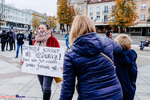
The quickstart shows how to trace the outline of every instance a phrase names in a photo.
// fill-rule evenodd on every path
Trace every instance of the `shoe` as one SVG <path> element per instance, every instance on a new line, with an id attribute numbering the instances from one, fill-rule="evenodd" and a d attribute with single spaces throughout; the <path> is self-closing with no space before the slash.
<path id="1" fill-rule="evenodd" d="M 17 58 L 18 58 L 18 56 L 14 57 Z"/>

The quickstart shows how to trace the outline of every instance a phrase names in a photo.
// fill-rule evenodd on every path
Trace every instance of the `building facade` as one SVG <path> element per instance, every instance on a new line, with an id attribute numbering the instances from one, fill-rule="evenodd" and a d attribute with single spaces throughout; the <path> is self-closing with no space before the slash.
<path id="1" fill-rule="evenodd" d="M 136 11 L 137 15 L 138 13 L 139 19 L 138 19 L 134 22 L 138 22 L 138 24 L 129 28 L 129 32 L 134 34 L 135 33 L 142 35 L 150 35 L 150 0 L 135 0 L 136 6 L 137 7 Z"/>
<path id="2" fill-rule="evenodd" d="M 0 3 L 0 11 L 2 14 L 1 20 L 3 20 L 3 22 L 1 24 L 1 28 L 4 29 L 8 29 L 12 28 L 15 29 L 19 29 L 26 30 L 31 26 L 32 14 L 26 11 L 27 10 L 22 10 L 10 5 L 7 5 L 3 3 Z"/>
<path id="3" fill-rule="evenodd" d="M 15 30 L 27 30 L 32 29 L 32 20 L 33 16 L 36 16 L 40 21 L 39 25 L 41 23 L 46 23 L 47 17 L 49 17 L 45 14 L 40 13 L 36 11 L 29 9 L 19 9 L 13 6 L 5 4 L 6 3 L 0 3 L 0 12 L 2 16 L 1 17 L 1 29 L 4 29 L 8 30 L 12 28 Z"/>
<path id="4" fill-rule="evenodd" d="M 89 0 L 88 3 L 88 9 L 87 13 L 88 11 L 87 15 L 93 20 L 96 27 L 96 29 L 98 33 L 102 32 L 106 32 L 106 30 L 111 30 L 111 27 L 109 27 L 108 22 L 108 18 L 111 14 L 113 9 L 114 9 L 115 5 L 115 1 L 113 0 Z"/>

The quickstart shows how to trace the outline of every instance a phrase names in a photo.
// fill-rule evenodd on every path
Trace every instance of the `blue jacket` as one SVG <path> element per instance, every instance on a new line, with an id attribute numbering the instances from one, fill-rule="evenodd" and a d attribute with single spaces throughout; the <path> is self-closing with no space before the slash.
<path id="1" fill-rule="evenodd" d="M 114 54 L 114 59 L 115 57 L 114 61 L 116 66 L 116 72 L 122 87 L 123 91 L 123 99 L 126 100 L 133 100 L 134 98 L 136 87 L 137 70 L 136 59 L 137 59 L 137 55 L 135 51 L 131 49 L 132 50 L 126 50 L 119 53 L 118 54 Z"/>
<path id="2" fill-rule="evenodd" d="M 113 65 L 107 58 L 100 54 L 102 52 L 104 53 L 112 59 L 113 59 L 113 52 L 116 53 L 122 50 L 121 46 L 117 43 L 111 39 L 105 37 L 101 37 L 99 36 L 95 33 L 89 33 L 81 36 L 76 39 L 73 44 L 70 50 L 66 52 L 64 61 L 63 76 L 63 82 L 61 92 L 60 100 L 71 100 L 74 93 L 75 81 L 77 76 L 77 91 L 79 95 L 78 96 L 78 100 L 121 100 L 123 96 L 121 86 L 115 72 L 114 66 Z"/>

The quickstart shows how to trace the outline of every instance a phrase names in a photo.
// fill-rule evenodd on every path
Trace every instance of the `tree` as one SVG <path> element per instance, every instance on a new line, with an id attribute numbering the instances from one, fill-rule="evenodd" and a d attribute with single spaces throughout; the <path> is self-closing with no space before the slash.
<path id="1" fill-rule="evenodd" d="M 39 27 L 40 21 L 38 17 L 37 16 L 33 16 L 32 21 L 32 26 L 35 30 Z"/>
<path id="2" fill-rule="evenodd" d="M 57 14 L 58 17 L 57 18 L 59 23 L 63 25 L 66 24 L 67 26 L 67 32 L 68 30 L 68 26 L 70 26 L 72 24 L 75 14 L 74 8 L 70 7 L 68 0 L 60 0 Z"/>
<path id="3" fill-rule="evenodd" d="M 136 12 L 135 13 L 136 7 L 134 0 L 115 0 L 116 2 L 116 4 L 114 10 L 113 9 L 112 14 L 110 18 L 109 17 L 109 21 L 108 24 L 113 27 L 120 27 L 121 31 L 122 29 L 123 28 L 128 28 L 128 27 L 136 25 L 138 23 L 134 23 L 137 18 L 138 20 L 138 16 Z"/>
<path id="4" fill-rule="evenodd" d="M 56 28 L 56 20 L 55 16 L 49 16 L 47 19 L 46 24 L 51 28 Z"/>

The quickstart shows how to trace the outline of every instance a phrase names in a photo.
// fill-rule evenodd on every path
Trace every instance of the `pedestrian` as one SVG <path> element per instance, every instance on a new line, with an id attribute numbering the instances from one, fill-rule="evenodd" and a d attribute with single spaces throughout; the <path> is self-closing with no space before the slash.
<path id="1" fill-rule="evenodd" d="M 123 95 L 120 83 L 116 75 L 114 66 L 111 60 L 113 60 L 113 53 L 117 53 L 121 51 L 122 49 L 120 45 L 116 42 L 109 38 L 104 37 L 100 37 L 96 32 L 95 26 L 93 22 L 88 16 L 84 15 L 79 15 L 81 16 L 77 16 L 73 22 L 69 38 L 69 43 L 72 44 L 69 51 L 66 52 L 64 61 L 63 72 L 63 81 L 61 91 L 60 100 L 71 100 L 74 93 L 75 82 L 77 78 L 77 81 L 78 100 L 121 100 L 123 96 Z"/>
<path id="2" fill-rule="evenodd" d="M 68 30 L 65 36 L 66 41 L 67 51 L 69 48 L 69 33 Z"/>
<path id="3" fill-rule="evenodd" d="M 114 61 L 116 68 L 116 72 L 121 84 L 123 91 L 123 100 L 133 100 L 134 98 L 135 93 L 136 89 L 136 85 L 137 71 L 137 67 L 136 62 L 137 56 L 136 52 L 132 49 L 131 48 L 131 41 L 132 41 L 130 37 L 129 36 L 125 34 L 122 34 L 118 36 L 115 39 L 115 41 L 119 43 L 122 47 L 123 50 L 119 53 L 118 54 L 114 54 Z"/>
<path id="4" fill-rule="evenodd" d="M 112 31 L 108 30 L 106 33 L 106 36 L 110 38 L 112 38 Z"/>
<path id="5" fill-rule="evenodd" d="M 60 47 L 59 43 L 56 38 L 55 38 L 50 30 L 48 30 L 48 26 L 44 24 L 41 24 L 39 27 L 39 29 L 38 34 L 33 42 L 33 46 L 37 46 L 52 47 Z M 51 94 L 51 86 L 53 79 L 53 77 L 41 75 L 38 75 L 38 78 L 42 89 L 43 95 L 43 100 L 50 100 Z M 21 66 L 23 63 L 23 61 L 21 61 Z"/>
<path id="6" fill-rule="evenodd" d="M 9 40 L 9 32 L 7 32 L 6 43 L 6 50 L 8 50 Z"/>
<path id="7" fill-rule="evenodd" d="M 145 40 L 143 43 L 143 47 L 146 46 L 148 46 L 150 43 L 149 38 L 147 36 Z"/>
<path id="8" fill-rule="evenodd" d="M 9 34 L 9 42 L 10 50 L 9 51 L 13 50 L 13 33 L 10 29 Z"/>
<path id="9" fill-rule="evenodd" d="M 32 41 L 33 43 L 32 38 L 32 32 L 31 30 L 28 36 L 29 45 L 32 45 Z"/>
<path id="10" fill-rule="evenodd" d="M 14 58 L 18 58 L 19 49 L 21 46 L 21 56 L 22 54 L 22 46 L 24 43 L 23 38 L 24 40 L 24 35 L 22 31 L 23 30 L 20 30 L 16 37 L 17 39 L 17 46 L 16 57 Z"/>
<path id="11" fill-rule="evenodd" d="M 1 51 L 4 51 L 7 38 L 7 35 L 5 30 L 4 29 L 0 35 L 1 41 Z"/>
<path id="12" fill-rule="evenodd" d="M 14 30 L 12 30 L 13 36 L 12 49 L 14 48 L 15 51 L 16 48 L 15 42 L 16 38 L 16 35 Z"/>

